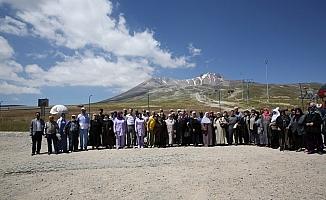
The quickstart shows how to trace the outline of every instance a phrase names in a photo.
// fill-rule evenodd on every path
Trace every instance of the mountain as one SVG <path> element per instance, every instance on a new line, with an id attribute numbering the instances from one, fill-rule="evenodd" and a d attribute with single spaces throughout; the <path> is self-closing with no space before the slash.
<path id="1" fill-rule="evenodd" d="M 173 79 L 165 77 L 157 78 L 152 78 L 123 93 L 116 96 L 103 101 L 101 102 L 123 101 L 140 96 L 147 94 L 148 92 L 153 93 L 153 91 L 159 92 L 157 90 L 165 91 L 169 91 L 173 88 L 174 90 L 194 86 L 194 87 L 199 86 L 208 86 L 212 87 L 221 86 L 228 86 L 230 83 L 230 81 L 224 79 L 220 74 L 210 73 L 206 73 L 197 77 L 189 79 L 181 80 Z"/>
<path id="2" fill-rule="evenodd" d="M 317 92 L 321 85 L 320 83 L 303 83 L 300 91 L 300 84 L 269 84 L 269 100 L 267 104 L 266 87 L 267 85 L 250 81 L 232 80 L 226 80 L 221 74 L 215 73 L 206 73 L 190 79 L 179 80 L 165 77 L 157 78 L 152 78 L 138 85 L 133 88 L 114 97 L 105 100 L 99 103 L 104 103 L 117 102 L 121 103 L 125 102 L 129 102 L 134 104 L 147 102 L 147 98 L 150 97 L 150 103 L 159 106 L 164 103 L 169 105 L 174 103 L 180 105 L 186 102 L 193 104 L 211 107 L 218 107 L 229 108 L 235 105 L 252 106 L 262 106 L 269 104 L 287 106 L 299 105 L 302 103 L 300 98 L 301 94 L 306 101 L 311 100 Z"/>

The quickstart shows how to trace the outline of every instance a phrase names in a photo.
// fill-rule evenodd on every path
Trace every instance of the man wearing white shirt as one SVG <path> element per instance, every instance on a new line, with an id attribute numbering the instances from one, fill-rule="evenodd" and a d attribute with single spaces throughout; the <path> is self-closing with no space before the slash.
<path id="1" fill-rule="evenodd" d="M 136 146 L 135 141 L 136 137 L 135 136 L 135 116 L 133 114 L 133 110 L 134 109 L 130 108 L 128 113 L 125 118 L 127 123 L 127 146 L 129 147 L 133 147 L 135 144 Z"/>
<path id="2" fill-rule="evenodd" d="M 35 117 L 36 118 L 31 121 L 30 130 L 30 135 L 32 138 L 32 156 L 36 154 L 34 153 L 40 154 L 42 138 L 42 135 L 44 135 L 44 127 L 45 123 L 44 122 L 40 117 L 40 112 L 36 112 Z"/>
<path id="3" fill-rule="evenodd" d="M 86 114 L 86 110 L 83 106 L 81 109 L 81 113 L 78 115 L 77 120 L 79 124 L 80 130 L 79 128 L 80 138 L 80 149 L 81 151 L 86 150 L 87 152 L 88 135 L 88 133 L 90 122 L 89 116 Z"/>

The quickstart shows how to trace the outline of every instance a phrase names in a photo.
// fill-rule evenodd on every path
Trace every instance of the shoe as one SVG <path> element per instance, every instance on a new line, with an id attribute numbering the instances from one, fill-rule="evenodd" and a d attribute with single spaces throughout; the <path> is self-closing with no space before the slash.
<path id="1" fill-rule="evenodd" d="M 32 153 L 31 156 L 34 156 L 35 154 L 36 153 Z"/>

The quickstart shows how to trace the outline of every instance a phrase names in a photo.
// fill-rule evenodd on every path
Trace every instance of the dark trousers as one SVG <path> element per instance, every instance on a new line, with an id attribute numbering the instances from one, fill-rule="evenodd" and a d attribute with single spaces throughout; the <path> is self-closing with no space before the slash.
<path id="1" fill-rule="evenodd" d="M 136 140 L 135 127 L 134 125 L 128 125 L 127 130 L 127 145 L 128 147 L 133 146 L 136 144 Z"/>
<path id="2" fill-rule="evenodd" d="M 249 137 L 249 131 L 247 129 L 243 129 L 243 134 L 244 144 L 249 144 L 250 142 L 250 138 L 249 140 L 250 135 Z"/>
<path id="3" fill-rule="evenodd" d="M 77 151 L 78 149 L 78 141 L 79 143 L 78 139 L 79 133 L 78 131 L 76 132 L 70 132 L 69 135 L 69 151 Z"/>
<path id="4" fill-rule="evenodd" d="M 67 152 L 67 134 L 61 133 L 60 136 L 61 134 L 61 139 L 62 140 L 58 141 L 58 146 L 59 150 L 63 152 Z"/>
<path id="5" fill-rule="evenodd" d="M 241 129 L 237 128 L 235 129 L 234 130 L 235 144 L 242 144 L 243 143 L 243 139 L 242 141 L 243 137 L 243 133 Z"/>
<path id="6" fill-rule="evenodd" d="M 233 125 L 229 126 L 228 125 L 227 139 L 227 143 L 230 145 L 232 145 L 233 141 L 233 134 L 235 129 L 233 129 Z"/>
<path id="7" fill-rule="evenodd" d="M 304 147 L 303 140 L 303 135 L 298 135 L 297 133 L 293 133 L 294 137 L 294 146 L 295 150 L 298 150 Z"/>
<path id="8" fill-rule="evenodd" d="M 286 134 L 285 130 L 281 130 L 283 131 L 279 131 L 279 142 L 280 150 L 284 150 L 286 145 L 286 140 L 285 142 L 286 138 Z"/>
<path id="9" fill-rule="evenodd" d="M 200 144 L 200 136 L 202 136 L 202 134 L 197 133 L 193 133 L 192 136 L 192 138 L 194 146 L 198 146 L 196 145 Z"/>
<path id="10" fill-rule="evenodd" d="M 39 155 L 41 148 L 42 136 L 42 132 L 36 132 L 32 137 L 32 154 L 35 154 L 36 151 Z"/>
<path id="11" fill-rule="evenodd" d="M 98 132 L 94 131 L 91 136 L 92 137 L 91 141 L 93 149 L 94 147 L 98 148 L 101 144 L 101 137 L 100 132 Z"/>
<path id="12" fill-rule="evenodd" d="M 271 146 L 272 148 L 277 149 L 279 146 L 279 137 L 280 133 L 279 132 L 281 131 L 277 130 L 272 130 L 271 133 Z"/>
<path id="13" fill-rule="evenodd" d="M 55 153 L 58 153 L 58 139 L 56 135 L 54 134 L 48 134 L 47 137 L 48 153 L 49 154 L 53 153 L 52 152 L 52 143 L 53 141 L 53 145 L 54 147 Z"/>

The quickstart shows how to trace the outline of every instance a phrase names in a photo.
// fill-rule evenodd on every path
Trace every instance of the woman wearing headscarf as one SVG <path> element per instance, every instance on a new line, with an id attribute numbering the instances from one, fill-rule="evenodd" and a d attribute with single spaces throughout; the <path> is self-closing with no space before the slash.
<path id="1" fill-rule="evenodd" d="M 271 147 L 275 149 L 277 149 L 279 146 L 279 133 L 281 129 L 280 128 L 276 122 L 276 120 L 280 115 L 279 109 L 277 106 L 272 112 L 272 116 L 271 121 L 269 127 L 270 125 L 271 131 Z"/>
<path id="2" fill-rule="evenodd" d="M 112 149 L 114 146 L 115 141 L 115 137 L 113 129 L 114 124 L 112 120 L 111 120 L 107 114 L 105 114 L 103 119 L 102 122 L 102 142 L 104 147 Z"/>
<path id="3" fill-rule="evenodd" d="M 209 118 L 209 114 L 207 111 L 201 121 L 202 130 L 203 136 L 203 142 L 205 147 L 208 147 L 210 143 L 211 139 L 212 141 L 211 134 L 212 136 L 211 131 L 212 131 L 211 127 L 211 123 L 212 123 L 210 119 Z"/>
<path id="4" fill-rule="evenodd" d="M 116 149 L 124 148 L 125 144 L 126 125 L 126 122 L 123 116 L 123 114 L 122 112 L 118 112 L 117 116 L 114 121 L 114 124 L 113 128 L 116 138 Z"/>
<path id="5" fill-rule="evenodd" d="M 170 114 L 169 113 L 168 118 L 169 119 L 165 120 L 167 126 L 168 136 L 168 144 L 169 146 L 173 146 L 173 142 L 175 131 L 176 133 L 175 126 L 175 120 L 174 120 L 172 115 Z"/>
<path id="6" fill-rule="evenodd" d="M 138 114 L 135 121 L 135 129 L 136 133 L 137 141 L 138 148 L 143 148 L 144 146 L 144 139 L 146 127 L 145 123 L 146 125 L 145 119 L 143 118 L 141 113 L 138 113 Z"/>
<path id="7" fill-rule="evenodd" d="M 261 115 L 261 125 L 262 131 L 260 135 L 259 133 L 260 141 L 260 145 L 264 145 L 269 146 L 271 145 L 271 134 L 270 125 L 269 127 L 271 120 L 271 115 L 269 110 L 267 109 L 269 108 L 264 108 L 264 109 Z"/>
<path id="8" fill-rule="evenodd" d="M 227 124 L 227 123 L 224 117 L 220 115 L 222 114 L 218 112 L 217 115 L 217 116 L 214 120 L 215 135 L 216 139 L 216 145 L 225 145 L 225 141 L 226 135 L 225 127 Z"/>
<path id="9" fill-rule="evenodd" d="M 304 121 L 305 117 L 301 109 L 300 108 L 296 108 L 294 111 L 294 115 L 291 119 L 290 126 L 291 131 L 294 137 L 294 147 L 297 152 L 302 151 L 302 149 L 304 146 L 303 142 L 303 138 L 305 133 L 304 126 Z"/>
<path id="10" fill-rule="evenodd" d="M 102 130 L 101 123 L 99 119 L 99 116 L 95 113 L 94 113 L 91 121 L 90 122 L 89 136 L 90 140 L 89 139 L 90 147 L 91 145 L 93 150 L 95 146 L 98 149 L 101 144 L 101 138 L 100 134 Z"/>

